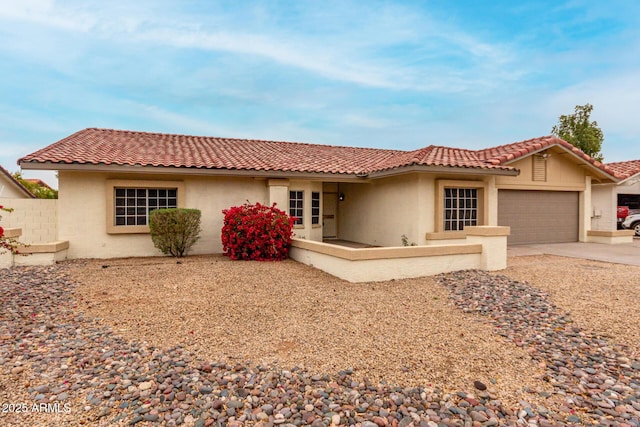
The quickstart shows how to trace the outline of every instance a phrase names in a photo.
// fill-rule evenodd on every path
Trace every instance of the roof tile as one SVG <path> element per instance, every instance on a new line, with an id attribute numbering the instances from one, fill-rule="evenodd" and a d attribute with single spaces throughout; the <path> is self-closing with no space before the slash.
<path id="1" fill-rule="evenodd" d="M 122 130 L 87 128 L 20 159 L 21 163 L 85 164 L 106 165 L 134 165 L 168 167 L 268 171 L 346 174 L 364 174 L 416 165 L 484 169 L 514 170 L 504 163 L 552 145 L 561 145 L 598 168 L 612 175 L 605 167 L 563 140 L 550 136 L 479 150 L 470 150 L 433 145 L 411 151 L 324 145 L 291 142 L 238 139 L 141 132 Z"/>
<path id="2" fill-rule="evenodd" d="M 634 160 L 630 161 L 618 162 L 604 164 L 606 167 L 613 171 L 615 175 L 618 179 L 623 180 L 640 173 L 640 160 Z"/>

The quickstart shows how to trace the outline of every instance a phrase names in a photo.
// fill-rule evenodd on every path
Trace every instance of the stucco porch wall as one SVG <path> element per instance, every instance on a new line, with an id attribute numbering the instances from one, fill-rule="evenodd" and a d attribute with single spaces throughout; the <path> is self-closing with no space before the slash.
<path id="1" fill-rule="evenodd" d="M 32 244 L 25 247 L 18 247 L 20 253 L 15 255 L 8 251 L 0 254 L 0 268 L 10 268 L 16 266 L 52 265 L 67 258 L 67 250 L 69 246 L 69 241 L 56 241 L 48 243 Z M 23 232 L 20 228 L 5 229 L 4 236 L 18 240 Z"/>
<path id="2" fill-rule="evenodd" d="M 451 245 L 437 245 L 396 247 L 352 248 L 301 239 L 293 239 L 290 250 L 290 257 L 298 262 L 315 267 L 350 282 L 365 282 L 428 276 L 447 272 L 470 269 L 498 270 L 506 267 L 506 238 L 509 232 L 508 227 L 470 227 L 466 243 Z"/>
<path id="3" fill-rule="evenodd" d="M 618 244 L 633 243 L 635 232 L 632 230 L 589 230 L 587 233 L 587 241 L 591 243 L 614 244 Z"/>

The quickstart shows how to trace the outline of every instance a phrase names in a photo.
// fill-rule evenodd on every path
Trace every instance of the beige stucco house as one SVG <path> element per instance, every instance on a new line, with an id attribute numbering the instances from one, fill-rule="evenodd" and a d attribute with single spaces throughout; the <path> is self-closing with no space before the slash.
<path id="1" fill-rule="evenodd" d="M 469 251 L 470 235 L 498 236 L 512 244 L 590 240 L 592 184 L 618 182 L 612 171 L 563 140 L 549 136 L 481 150 L 467 150 L 433 145 L 414 151 L 345 147 L 298 143 L 161 134 L 103 129 L 85 129 L 18 160 L 21 168 L 59 171 L 58 238 L 69 242 L 68 258 L 99 258 L 160 255 L 148 236 L 147 213 L 155 207 L 171 206 L 197 208 L 202 212 L 202 234 L 192 253 L 221 253 L 222 210 L 248 201 L 274 204 L 300 219 L 294 230 L 298 248 L 330 253 L 335 250 L 330 243 L 336 239 L 376 247 L 369 252 L 381 257 L 385 249 L 401 246 L 403 236 L 418 247 L 401 254 L 438 254 L 452 250 Z M 361 252 L 347 253 L 343 258 L 365 257 Z M 506 266 L 506 252 L 498 256 L 504 259 L 492 267 Z"/>
<path id="2" fill-rule="evenodd" d="M 597 183 L 593 185 L 592 190 L 593 215 L 592 220 L 592 228 L 596 230 L 601 229 L 616 229 L 617 206 L 625 206 L 631 209 L 640 210 L 640 160 L 634 160 L 632 161 L 618 162 L 606 164 L 607 168 L 613 171 L 618 181 L 614 183 Z"/>

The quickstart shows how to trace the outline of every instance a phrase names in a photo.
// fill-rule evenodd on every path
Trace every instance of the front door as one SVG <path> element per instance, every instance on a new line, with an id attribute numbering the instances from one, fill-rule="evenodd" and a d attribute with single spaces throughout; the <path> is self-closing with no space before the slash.
<path id="1" fill-rule="evenodd" d="M 322 217 L 323 233 L 323 238 L 337 238 L 337 199 L 338 201 L 337 193 L 333 192 L 323 192 L 323 213 Z"/>

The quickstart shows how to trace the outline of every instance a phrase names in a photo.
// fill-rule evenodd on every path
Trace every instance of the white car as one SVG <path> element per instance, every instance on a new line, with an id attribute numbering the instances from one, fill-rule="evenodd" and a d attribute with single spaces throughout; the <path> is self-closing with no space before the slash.
<path id="1" fill-rule="evenodd" d="M 626 229 L 631 229 L 635 231 L 635 236 L 640 236 L 640 214 L 634 214 L 627 216 L 622 224 L 622 226 Z"/>

